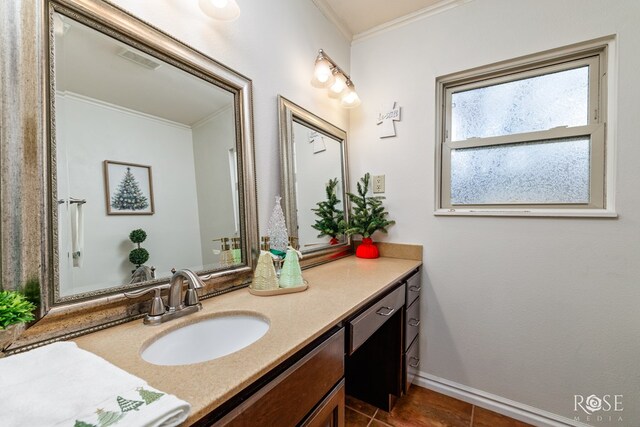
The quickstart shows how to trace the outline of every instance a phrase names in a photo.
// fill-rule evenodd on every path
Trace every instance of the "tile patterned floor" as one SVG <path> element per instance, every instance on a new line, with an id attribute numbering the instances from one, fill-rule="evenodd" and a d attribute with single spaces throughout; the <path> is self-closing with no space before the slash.
<path id="1" fill-rule="evenodd" d="M 347 396 L 346 427 L 487 427 L 531 427 L 530 425 L 456 399 L 413 385 L 410 389 L 408 394 L 397 401 L 396 405 L 390 413 L 380 410 L 366 403 Z"/>

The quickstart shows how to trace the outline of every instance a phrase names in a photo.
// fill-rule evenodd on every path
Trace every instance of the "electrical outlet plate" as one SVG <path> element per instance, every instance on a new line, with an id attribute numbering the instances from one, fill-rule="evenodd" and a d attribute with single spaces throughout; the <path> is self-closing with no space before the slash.
<path id="1" fill-rule="evenodd" d="M 373 192 L 374 194 L 383 193 L 385 192 L 385 175 L 376 175 L 374 176 L 373 177 Z"/>

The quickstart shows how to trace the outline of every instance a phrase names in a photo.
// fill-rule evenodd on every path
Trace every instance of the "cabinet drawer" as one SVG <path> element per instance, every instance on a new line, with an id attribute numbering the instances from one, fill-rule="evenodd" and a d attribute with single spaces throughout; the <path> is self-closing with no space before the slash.
<path id="1" fill-rule="evenodd" d="M 292 427 L 298 425 L 302 420 L 334 387 L 344 375 L 344 327 L 337 332 L 288 369 L 247 399 L 214 425 L 219 426 L 247 427 L 260 425 L 265 426 L 275 426 Z"/>
<path id="2" fill-rule="evenodd" d="M 416 339 L 411 346 L 405 355 L 405 393 L 407 393 L 410 386 L 413 382 L 418 372 L 420 367 L 419 344 L 420 339 Z"/>
<path id="3" fill-rule="evenodd" d="M 399 311 L 403 307 L 405 300 L 405 286 L 404 284 L 391 292 L 381 299 L 372 304 L 370 308 L 349 322 L 350 333 L 349 354 L 351 355 L 356 350 L 379 328 L 394 314 Z"/>
<path id="4" fill-rule="evenodd" d="M 406 280 L 406 302 L 407 306 L 411 305 L 414 300 L 420 296 L 421 286 L 421 270 L 419 270 L 411 276 Z"/>
<path id="5" fill-rule="evenodd" d="M 405 326 L 405 338 L 404 349 L 407 350 L 418 334 L 420 327 L 420 300 L 418 297 L 406 311 Z"/>

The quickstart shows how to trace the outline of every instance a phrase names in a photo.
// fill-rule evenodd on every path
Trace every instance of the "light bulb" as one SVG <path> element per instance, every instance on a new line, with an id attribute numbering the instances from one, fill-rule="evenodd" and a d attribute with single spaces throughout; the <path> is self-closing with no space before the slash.
<path id="1" fill-rule="evenodd" d="M 328 60 L 321 55 L 319 55 L 316 60 L 311 83 L 314 87 L 322 88 L 326 88 L 332 85 L 334 81 L 334 77 L 332 72 L 333 66 Z"/>
<path id="2" fill-rule="evenodd" d="M 341 105 L 346 108 L 354 108 L 360 105 L 361 101 L 355 90 L 354 86 L 349 79 L 346 84 L 346 88 L 342 95 L 341 100 Z"/>
<path id="3" fill-rule="evenodd" d="M 333 84 L 329 88 L 329 96 L 333 98 L 337 98 L 343 93 L 347 86 L 346 83 L 346 78 L 343 73 L 336 69 L 334 72 L 334 76 L 335 80 Z"/>
<path id="4" fill-rule="evenodd" d="M 232 21 L 236 19 L 240 16 L 240 9 L 235 0 L 199 0 L 199 6 L 204 13 L 213 19 L 225 21 Z"/>

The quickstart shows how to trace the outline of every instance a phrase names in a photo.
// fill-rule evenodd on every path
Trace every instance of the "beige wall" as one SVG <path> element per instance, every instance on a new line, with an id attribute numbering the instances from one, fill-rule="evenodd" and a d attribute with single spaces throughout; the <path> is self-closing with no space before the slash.
<path id="1" fill-rule="evenodd" d="M 352 75 L 364 104 L 351 115 L 351 183 L 365 172 L 386 175 L 386 207 L 398 223 L 379 239 L 423 244 L 425 265 L 421 345 L 423 378 L 452 384 L 461 390 L 491 394 L 571 419 L 584 413 L 574 413 L 574 394 L 623 394 L 624 422 L 601 425 L 640 425 L 640 337 L 640 190 L 640 146 L 636 129 L 640 112 L 640 2 L 633 0 L 478 0 L 355 43 L 352 48 Z M 583 219 L 451 217 L 434 217 L 435 80 L 437 76 L 616 33 L 618 49 L 618 88 L 613 87 L 618 116 L 607 124 L 617 132 L 616 206 L 619 219 Z M 379 105 L 395 101 L 403 108 L 402 121 L 396 124 L 398 138 L 378 139 L 375 120 Z"/>

